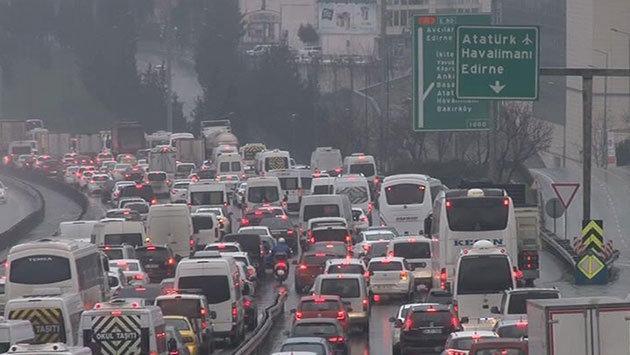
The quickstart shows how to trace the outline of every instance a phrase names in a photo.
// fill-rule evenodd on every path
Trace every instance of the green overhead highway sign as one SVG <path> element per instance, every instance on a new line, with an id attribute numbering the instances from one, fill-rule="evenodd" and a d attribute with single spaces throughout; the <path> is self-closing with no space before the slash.
<path id="1" fill-rule="evenodd" d="M 455 93 L 456 75 L 456 29 L 458 25 L 490 25 L 491 19 L 489 14 L 474 14 L 472 15 L 427 15 L 414 17 L 413 30 L 413 102 L 414 111 L 413 129 L 417 131 L 447 131 L 482 130 L 490 128 L 488 103 L 476 100 L 458 100 Z"/>
<path id="2" fill-rule="evenodd" d="M 458 99 L 536 100 L 538 96 L 539 44 L 539 32 L 537 27 L 509 26 L 475 26 L 463 25 L 457 27 L 456 35 L 457 39 L 457 50 L 456 95 Z"/>

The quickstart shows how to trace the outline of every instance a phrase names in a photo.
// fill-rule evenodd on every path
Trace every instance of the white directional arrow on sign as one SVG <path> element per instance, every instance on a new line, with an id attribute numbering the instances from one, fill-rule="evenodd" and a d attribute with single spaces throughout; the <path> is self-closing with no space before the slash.
<path id="1" fill-rule="evenodd" d="M 498 94 L 504 89 L 506 85 L 501 85 L 499 81 L 497 81 L 499 80 L 495 81 L 494 85 L 489 85 L 490 88 L 497 94 Z"/>

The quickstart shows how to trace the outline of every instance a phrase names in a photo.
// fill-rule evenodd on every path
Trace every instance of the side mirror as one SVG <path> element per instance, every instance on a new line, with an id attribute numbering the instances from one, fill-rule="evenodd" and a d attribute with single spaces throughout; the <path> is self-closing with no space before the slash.
<path id="1" fill-rule="evenodd" d="M 496 306 L 492 306 L 490 312 L 493 314 L 499 314 L 501 313 L 498 307 Z"/>
<path id="2" fill-rule="evenodd" d="M 460 319 L 460 323 L 462 324 L 466 324 L 469 323 L 469 317 L 465 317 L 467 316 L 463 317 Z"/>
<path id="3" fill-rule="evenodd" d="M 431 234 L 432 222 L 433 217 L 434 216 L 430 215 L 424 220 L 424 233 L 425 235 L 429 235 Z"/>
<path id="4" fill-rule="evenodd" d="M 403 324 L 403 321 L 399 319 L 396 319 L 394 322 L 394 327 L 398 328 L 402 328 Z"/>

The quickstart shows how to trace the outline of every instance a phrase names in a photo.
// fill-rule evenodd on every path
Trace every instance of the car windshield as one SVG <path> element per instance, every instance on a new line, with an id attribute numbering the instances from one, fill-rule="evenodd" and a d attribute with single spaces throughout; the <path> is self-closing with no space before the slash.
<path id="1" fill-rule="evenodd" d="M 336 311 L 340 309 L 340 305 L 338 301 L 326 300 L 318 300 L 314 300 L 302 301 L 300 304 L 299 309 L 306 312 L 313 311 Z"/>
<path id="2" fill-rule="evenodd" d="M 312 236 L 315 240 L 319 242 L 326 241 L 337 241 L 344 242 L 346 237 L 348 234 L 347 230 L 343 229 L 318 229 L 312 231 Z"/>
<path id="3" fill-rule="evenodd" d="M 500 325 L 496 327 L 495 331 L 500 337 L 505 338 L 528 338 L 528 325 L 527 321 L 519 321 L 514 324 L 504 325 Z"/>
<path id="4" fill-rule="evenodd" d="M 321 217 L 340 217 L 340 212 L 338 204 L 316 204 L 314 205 L 308 205 L 304 206 L 304 212 L 303 221 L 307 223 L 309 219 Z"/>
<path id="5" fill-rule="evenodd" d="M 290 344 L 286 344 L 281 347 L 281 352 L 294 353 L 302 353 L 302 352 L 310 354 L 319 355 L 326 355 L 326 350 L 322 344 L 310 343 L 292 343 Z"/>
<path id="6" fill-rule="evenodd" d="M 176 183 L 173 185 L 173 189 L 188 189 L 190 183 L 186 182 L 184 183 Z"/>
<path id="7" fill-rule="evenodd" d="M 311 266 L 321 266 L 325 265 L 326 260 L 337 257 L 334 255 L 323 254 L 316 253 L 318 254 L 305 255 L 303 256 L 302 261 L 303 264 Z"/>
<path id="8" fill-rule="evenodd" d="M 507 257 L 502 255 L 495 256 L 491 255 L 484 255 L 480 256 L 474 256 L 462 257 L 460 261 L 456 286 L 458 294 L 474 294 L 499 293 L 508 289 L 513 288 L 513 282 L 512 275 Z M 487 272 L 491 270 L 494 272 Z"/>
<path id="9" fill-rule="evenodd" d="M 402 271 L 403 269 L 402 262 L 398 261 L 377 261 L 373 262 L 370 262 L 368 269 L 370 271 Z"/>
<path id="10" fill-rule="evenodd" d="M 164 173 L 149 173 L 147 177 L 147 178 L 149 181 L 158 182 L 165 181 L 166 179 L 166 174 Z"/>
<path id="11" fill-rule="evenodd" d="M 200 205 L 220 205 L 224 203 L 224 195 L 223 191 L 205 191 L 201 192 L 190 192 L 190 201 L 191 205 L 195 206 Z"/>
<path id="12" fill-rule="evenodd" d="M 135 202 L 133 203 L 129 203 L 125 205 L 125 208 L 128 208 L 133 211 L 137 212 L 141 214 L 145 214 L 149 212 L 149 205 L 145 203 L 139 203 Z"/>
<path id="13" fill-rule="evenodd" d="M 334 274 L 363 274 L 364 271 L 363 266 L 356 264 L 335 264 L 333 265 L 332 265 L 328 268 L 327 273 Z"/>
<path id="14" fill-rule="evenodd" d="M 167 249 L 163 247 L 156 247 L 151 246 L 147 247 L 142 247 L 136 248 L 136 255 L 138 259 L 142 261 L 157 260 L 161 260 L 166 261 L 169 257 L 169 253 Z"/>
<path id="15" fill-rule="evenodd" d="M 178 318 L 165 318 L 165 321 L 167 325 L 173 327 L 175 330 L 180 331 L 190 331 L 191 329 L 188 322 L 184 319 Z M 161 305 L 160 308 L 162 308 L 162 313 L 167 316 L 167 312 L 165 312 L 163 307 Z"/>
<path id="16" fill-rule="evenodd" d="M 102 250 L 108 258 L 108 259 L 113 260 L 122 259 L 124 258 L 122 249 L 104 248 L 106 249 L 102 249 Z"/>
<path id="17" fill-rule="evenodd" d="M 385 188 L 386 197 L 386 201 L 388 205 L 399 205 L 420 204 L 424 201 L 425 186 L 418 184 L 406 183 L 402 184 L 392 185 Z"/>
<path id="18" fill-rule="evenodd" d="M 112 245 L 116 245 L 127 244 L 135 247 L 143 245 L 142 234 L 140 233 L 124 233 L 120 234 L 108 234 L 104 236 L 104 240 L 105 244 Z"/>
<path id="19" fill-rule="evenodd" d="M 509 212 L 509 206 L 504 205 L 505 197 L 479 197 L 477 198 L 465 198 L 448 200 L 447 217 L 449 228 L 453 231 L 486 231 L 503 230 L 507 227 Z"/>
<path id="20" fill-rule="evenodd" d="M 296 190 L 299 188 L 298 183 L 298 178 L 296 177 L 294 178 L 279 178 L 282 190 Z"/>
<path id="21" fill-rule="evenodd" d="M 230 290 L 228 277 L 225 275 L 210 275 L 206 276 L 188 276 L 180 277 L 178 287 L 180 289 L 201 289 L 201 294 L 205 295 L 207 300 L 208 304 L 215 304 L 224 302 L 230 299 Z"/>
<path id="22" fill-rule="evenodd" d="M 354 164 L 350 165 L 349 173 L 352 174 L 361 174 L 366 177 L 370 177 L 374 175 L 375 175 L 375 171 L 374 164 L 370 163 L 362 163 L 360 164 Z"/>
<path id="23" fill-rule="evenodd" d="M 140 271 L 139 265 L 138 263 L 123 261 L 125 260 L 119 260 L 117 261 L 112 261 L 109 263 L 110 267 L 117 267 L 124 271 Z"/>
<path id="24" fill-rule="evenodd" d="M 525 355 L 525 352 L 523 350 L 515 348 L 501 347 L 496 347 L 498 348 L 476 350 L 475 355 Z"/>
<path id="25" fill-rule="evenodd" d="M 558 292 L 530 291 L 527 292 L 515 292 L 510 295 L 508 308 L 507 311 L 508 314 L 527 314 L 527 309 L 526 305 L 528 299 L 556 299 L 560 297 Z"/>
<path id="26" fill-rule="evenodd" d="M 440 311 L 431 310 L 427 311 L 414 311 L 412 317 L 414 328 L 425 327 L 439 327 L 450 326 L 452 317 L 450 311 Z"/>
<path id="27" fill-rule="evenodd" d="M 293 327 L 292 337 L 309 337 L 313 336 L 318 337 L 323 337 L 334 336 L 338 335 L 338 331 L 337 327 L 333 324 L 327 323 L 303 323 L 297 324 Z"/>
<path id="28" fill-rule="evenodd" d="M 359 281 L 355 278 L 335 278 L 333 279 L 325 279 L 321 280 L 321 284 L 320 288 L 319 293 L 325 295 L 335 295 L 339 296 L 343 298 L 355 298 L 360 297 L 360 285 Z"/>
<path id="29" fill-rule="evenodd" d="M 248 201 L 255 203 L 268 203 L 275 202 L 279 200 L 279 194 L 277 186 L 257 186 L 255 187 L 248 187 Z"/>
<path id="30" fill-rule="evenodd" d="M 391 240 L 395 238 L 395 235 L 390 232 L 385 231 L 381 232 L 374 232 L 364 233 L 363 235 L 366 241 L 368 241 Z"/>
<path id="31" fill-rule="evenodd" d="M 191 215 L 193 225 L 194 233 L 199 233 L 200 230 L 211 230 L 213 227 L 213 219 L 209 216 L 197 215 L 193 215 L 192 217 Z"/>
<path id="32" fill-rule="evenodd" d="M 176 297 L 170 298 L 156 300 L 156 305 L 160 307 L 162 311 L 163 315 L 178 315 L 185 316 L 189 318 L 199 318 L 201 315 L 201 309 L 200 300 L 195 298 L 189 298 Z"/>
<path id="33" fill-rule="evenodd" d="M 381 257 L 386 255 L 388 246 L 390 244 L 387 242 L 373 242 L 368 244 L 370 245 L 368 252 L 365 254 L 371 257 Z"/>
<path id="34" fill-rule="evenodd" d="M 394 243 L 394 256 L 398 257 L 402 257 L 408 259 L 430 259 L 431 257 L 430 244 L 425 242 L 408 242 L 404 243 Z"/>

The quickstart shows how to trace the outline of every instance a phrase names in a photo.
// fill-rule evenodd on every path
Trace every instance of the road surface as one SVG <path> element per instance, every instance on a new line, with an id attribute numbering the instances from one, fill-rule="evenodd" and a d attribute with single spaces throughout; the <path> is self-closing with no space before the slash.
<path id="1" fill-rule="evenodd" d="M 0 204 L 0 232 L 6 231 L 22 219 L 35 210 L 35 202 L 32 197 L 32 196 L 25 192 L 20 185 L 13 183 L 13 180 L 7 177 L 0 175 L 0 181 L 2 181 L 7 188 L 7 194 L 8 198 L 6 204 Z"/>

